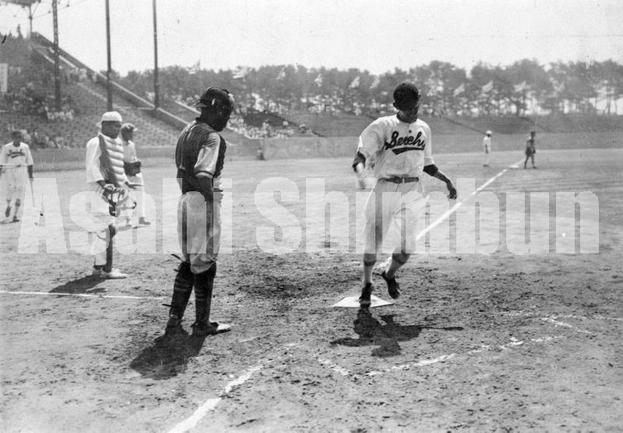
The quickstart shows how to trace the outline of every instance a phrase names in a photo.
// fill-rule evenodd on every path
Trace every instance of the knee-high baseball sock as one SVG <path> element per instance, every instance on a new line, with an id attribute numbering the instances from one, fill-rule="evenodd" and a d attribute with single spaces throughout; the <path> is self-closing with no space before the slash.
<path id="1" fill-rule="evenodd" d="M 195 286 L 196 320 L 197 323 L 208 324 L 210 313 L 214 280 L 216 273 L 216 264 L 215 262 L 209 270 L 199 274 L 195 274 L 194 279 Z"/>
<path id="2" fill-rule="evenodd" d="M 181 320 L 183 316 L 191 294 L 193 285 L 193 275 L 190 268 L 190 264 L 187 262 L 182 262 L 178 268 L 174 283 L 174 287 L 169 314 L 176 317 L 177 319 Z"/>
<path id="3" fill-rule="evenodd" d="M 7 202 L 5 212 L 5 217 L 8 218 L 11 212 L 11 200 L 7 200 Z"/>
<path id="4" fill-rule="evenodd" d="M 364 254 L 363 259 L 363 284 L 364 286 L 371 282 L 372 274 L 374 266 L 376 262 L 376 254 Z"/>

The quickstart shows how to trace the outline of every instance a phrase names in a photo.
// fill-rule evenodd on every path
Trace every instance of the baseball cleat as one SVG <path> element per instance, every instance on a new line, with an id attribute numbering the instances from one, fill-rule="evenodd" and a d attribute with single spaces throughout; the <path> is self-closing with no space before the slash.
<path id="1" fill-rule="evenodd" d="M 149 221 L 144 217 L 140 217 L 138 223 L 140 225 L 144 225 L 146 226 L 151 225 L 151 222 Z"/>
<path id="2" fill-rule="evenodd" d="M 396 280 L 395 277 L 390 278 L 387 276 L 386 271 L 381 272 L 381 276 L 385 281 L 387 283 L 387 287 L 389 296 L 393 299 L 396 299 L 400 297 L 399 285 Z"/>
<path id="3" fill-rule="evenodd" d="M 182 321 L 181 318 L 180 318 L 173 314 L 171 314 L 167 323 L 165 331 L 165 335 L 171 335 L 179 332 L 183 330 L 181 325 Z"/>
<path id="4" fill-rule="evenodd" d="M 16 216 L 12 219 L 13 220 L 11 221 L 15 223 L 20 221 L 20 219 Z"/>
<path id="5" fill-rule="evenodd" d="M 205 337 L 210 335 L 214 335 L 230 331 L 232 326 L 228 324 L 220 324 L 216 322 L 210 322 L 209 324 L 204 322 L 196 322 L 192 324 L 192 337 Z"/>
<path id="6" fill-rule="evenodd" d="M 366 309 L 370 307 L 371 303 L 371 295 L 373 288 L 373 287 L 371 283 L 367 283 L 362 289 L 361 295 L 359 299 L 360 308 L 364 308 Z"/>

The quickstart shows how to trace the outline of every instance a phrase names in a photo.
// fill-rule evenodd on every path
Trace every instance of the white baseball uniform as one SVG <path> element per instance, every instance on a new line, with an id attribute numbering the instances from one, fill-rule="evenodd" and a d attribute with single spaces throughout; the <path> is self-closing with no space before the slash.
<path id="1" fill-rule="evenodd" d="M 131 191 L 131 195 L 134 199 L 136 201 L 138 214 L 139 218 L 145 218 L 144 199 L 144 182 L 142 172 L 140 172 L 133 176 L 127 176 L 130 184 L 135 185 L 134 189 Z M 125 163 L 134 163 L 138 161 L 135 144 L 132 140 L 122 140 L 123 146 L 123 151 L 124 155 L 123 159 Z"/>
<path id="2" fill-rule="evenodd" d="M 483 150 L 485 154 L 485 157 L 484 164 L 488 165 L 490 160 L 491 144 L 491 137 L 487 135 L 485 135 L 482 142 Z"/>
<path id="3" fill-rule="evenodd" d="M 29 147 L 26 143 L 20 142 L 19 146 L 15 146 L 12 141 L 2 147 L 0 154 L 0 164 L 2 167 L 2 189 L 3 195 L 7 200 L 22 199 L 25 194 L 25 190 L 28 179 L 27 167 L 33 164 L 33 159 Z"/>
<path id="4" fill-rule="evenodd" d="M 92 193 L 89 196 L 87 206 L 89 218 L 80 222 L 87 231 L 96 235 L 92 237 L 91 249 L 95 259 L 95 265 L 99 266 L 106 264 L 106 248 L 107 244 L 106 233 L 110 225 L 117 225 L 117 217 L 110 215 L 108 202 L 103 195 L 103 189 L 97 182 L 102 180 L 118 187 L 123 187 L 127 179 L 123 167 L 123 149 L 119 138 L 112 138 L 101 133 L 87 142 L 85 163 L 86 167 L 86 180 Z"/>
<path id="5" fill-rule="evenodd" d="M 374 173 L 378 180 L 366 203 L 366 221 L 364 229 L 365 242 L 364 253 L 377 254 L 383 245 L 383 240 L 393 223 L 397 223 L 401 236 L 400 245 L 394 245 L 391 252 L 413 253 L 415 249 L 415 221 L 420 215 L 426 203 L 422 188 L 421 178 L 424 166 L 434 164 L 432 153 L 431 130 L 427 123 L 419 119 L 411 123 L 402 122 L 396 115 L 380 117 L 373 122 L 361 133 L 357 151 L 365 157 L 367 165 L 374 163 Z"/>

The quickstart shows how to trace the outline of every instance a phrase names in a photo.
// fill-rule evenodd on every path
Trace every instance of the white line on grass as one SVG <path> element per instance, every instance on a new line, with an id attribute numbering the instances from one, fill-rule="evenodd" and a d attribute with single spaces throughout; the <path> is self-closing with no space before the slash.
<path id="1" fill-rule="evenodd" d="M 17 291 L 10 291 L 0 290 L 0 294 L 20 295 L 47 296 L 69 296 L 73 297 L 96 298 L 119 299 L 131 299 L 142 300 L 146 299 L 159 300 L 165 299 L 165 297 L 140 296 L 124 295 L 111 295 L 93 294 L 83 293 L 43 292 Z"/>
<path id="2" fill-rule="evenodd" d="M 177 424 L 169 433 L 184 433 L 195 427 L 210 411 L 214 410 L 223 397 L 227 396 L 233 389 L 247 381 L 251 376 L 262 368 L 261 364 L 251 368 L 239 377 L 226 385 L 217 398 L 212 398 L 207 400 L 200 406 L 196 410 L 190 417 Z"/>
<path id="3" fill-rule="evenodd" d="M 502 170 L 498 173 L 489 179 L 467 196 L 457 203 L 451 208 L 443 214 L 436 220 L 427 227 L 417 234 L 416 240 L 419 240 L 429 232 L 445 220 L 458 210 L 466 201 L 480 192 L 485 188 L 504 174 L 511 168 L 513 168 L 523 160 L 523 159 L 518 162 Z"/>

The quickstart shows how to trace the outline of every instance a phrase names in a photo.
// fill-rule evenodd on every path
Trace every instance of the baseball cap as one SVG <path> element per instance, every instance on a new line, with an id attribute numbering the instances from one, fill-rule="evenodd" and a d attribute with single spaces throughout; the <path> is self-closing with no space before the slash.
<path id="1" fill-rule="evenodd" d="M 210 87 L 203 93 L 196 105 L 197 108 L 208 108 L 213 107 L 217 105 L 223 105 L 228 106 L 233 109 L 234 100 L 232 95 L 227 89 L 212 87 Z"/>
<path id="2" fill-rule="evenodd" d="M 104 122 L 117 122 L 122 123 L 122 117 L 120 113 L 116 111 L 110 111 L 104 113 L 98 125 L 100 125 Z"/>
<path id="3" fill-rule="evenodd" d="M 394 102 L 394 106 L 399 110 L 405 111 L 413 109 L 417 105 L 419 101 L 419 92 L 416 86 L 409 82 L 403 82 L 396 87 L 393 93 Z"/>
<path id="4" fill-rule="evenodd" d="M 492 131 L 488 130 L 486 131 L 486 135 L 492 135 Z"/>

